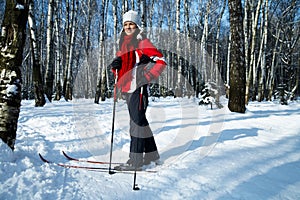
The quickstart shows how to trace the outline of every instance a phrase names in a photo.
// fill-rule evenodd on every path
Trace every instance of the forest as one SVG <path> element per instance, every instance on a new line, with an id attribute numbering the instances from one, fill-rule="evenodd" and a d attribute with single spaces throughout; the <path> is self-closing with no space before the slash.
<path id="1" fill-rule="evenodd" d="M 50 101 L 56 101 L 62 98 L 68 101 L 74 98 L 93 98 L 96 104 L 112 96 L 114 77 L 109 66 L 115 56 L 118 46 L 118 39 L 122 26 L 122 15 L 129 10 L 137 10 L 141 15 L 143 31 L 152 42 L 164 55 L 168 65 L 159 79 L 151 84 L 151 96 L 195 97 L 200 98 L 209 94 L 217 105 L 221 95 L 229 96 L 229 110 L 243 113 L 249 101 L 272 101 L 278 98 L 282 105 L 296 99 L 299 94 L 299 73 L 300 57 L 299 53 L 300 43 L 300 0 L 195 0 L 134 0 L 128 1 L 104 0 L 0 0 L 0 18 L 1 26 L 0 47 L 1 93 L 0 98 L 1 112 L 0 137 L 13 147 L 14 136 L 7 136 L 7 132 L 15 133 L 21 99 L 35 99 L 35 106 L 45 106 L 46 98 Z M 3 116 L 13 116 L 8 119 Z"/>

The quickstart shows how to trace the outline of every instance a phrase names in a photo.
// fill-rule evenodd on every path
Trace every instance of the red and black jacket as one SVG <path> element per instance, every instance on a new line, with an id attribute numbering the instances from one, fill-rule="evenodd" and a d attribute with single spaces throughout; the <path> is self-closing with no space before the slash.
<path id="1" fill-rule="evenodd" d="M 117 83 L 117 87 L 120 88 L 122 92 L 130 93 L 134 92 L 137 88 L 158 78 L 165 68 L 166 67 L 166 63 L 162 54 L 150 41 L 147 37 L 146 39 L 138 40 L 137 48 L 134 48 L 135 60 L 130 64 L 131 66 L 122 67 L 116 73 L 116 70 L 113 70 L 114 74 L 117 75 L 118 80 Z M 117 56 L 120 57 L 124 56 L 121 51 L 117 52 Z M 145 64 L 145 57 L 149 58 L 147 62 L 150 62 Z"/>

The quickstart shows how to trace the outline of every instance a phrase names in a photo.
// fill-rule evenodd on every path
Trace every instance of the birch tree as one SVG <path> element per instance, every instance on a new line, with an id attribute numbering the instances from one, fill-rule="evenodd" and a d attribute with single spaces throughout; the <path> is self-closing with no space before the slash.
<path id="1" fill-rule="evenodd" d="M 61 21 L 61 13 L 62 11 L 61 2 L 60 0 L 56 0 L 55 13 L 55 23 L 54 21 L 55 28 L 54 26 L 55 32 L 56 45 L 55 54 L 56 58 L 55 69 L 55 95 L 54 100 L 60 100 L 60 99 L 62 95 L 62 82 L 63 84 L 62 77 L 63 79 L 62 74 L 61 72 L 62 70 L 61 64 L 62 66 L 62 55 L 61 48 L 62 50 L 61 39 L 61 33 L 60 29 Z"/>
<path id="2" fill-rule="evenodd" d="M 75 39 L 76 20 L 77 9 L 78 5 L 78 0 L 72 0 L 72 6 L 71 25 L 71 33 L 68 47 L 69 47 L 68 55 L 69 54 L 67 65 L 66 84 L 65 100 L 72 100 L 72 94 L 73 90 L 72 85 L 72 69 L 73 55 Z"/>
<path id="3" fill-rule="evenodd" d="M 42 76 L 41 74 L 40 57 L 37 43 L 36 32 L 36 24 L 34 12 L 35 11 L 34 6 L 34 1 L 30 0 L 29 5 L 29 10 L 28 21 L 30 32 L 30 36 L 31 52 L 33 64 L 32 69 L 33 67 L 33 72 L 32 77 L 33 75 L 33 82 L 35 101 L 35 106 L 44 106 L 46 102 L 45 99 L 43 87 Z"/>
<path id="4" fill-rule="evenodd" d="M 251 93 L 250 95 L 250 91 L 253 87 L 253 77 L 255 77 L 254 73 L 256 72 L 255 67 L 256 66 L 255 59 L 255 48 L 257 32 L 258 19 L 259 19 L 262 0 L 258 0 L 258 2 L 255 11 L 252 12 L 252 25 L 251 23 L 252 30 L 250 54 L 250 56 L 249 71 L 246 82 L 246 92 L 245 90 L 246 100 L 245 98 L 246 104 L 247 104 L 249 100 Z M 249 9 L 254 11 L 253 7 Z M 254 5 L 253 1 L 250 5 Z"/>
<path id="5" fill-rule="evenodd" d="M 215 52 L 215 57 L 214 61 L 216 70 L 215 71 L 216 81 L 216 85 L 219 86 L 220 86 L 221 78 L 220 69 L 219 52 L 219 40 L 220 34 L 221 20 L 223 16 L 226 6 L 226 0 L 223 0 L 223 3 L 218 20 L 217 21 L 217 31 L 216 35 Z M 219 91 L 216 97 L 216 102 L 219 107 L 221 107 L 221 104 L 219 103 L 220 91 Z"/>
<path id="6" fill-rule="evenodd" d="M 141 12 L 139 14 L 141 17 L 141 25 L 143 29 L 146 29 L 147 27 L 147 19 L 148 15 L 147 17 L 146 1 L 141 1 L 141 6 L 140 4 L 141 8 Z"/>
<path id="7" fill-rule="evenodd" d="M 87 80 L 90 80 L 90 74 L 94 73 L 93 72 L 92 68 L 91 70 L 92 63 L 92 59 L 90 53 L 92 44 L 91 37 L 92 22 L 93 10 L 95 6 L 92 0 L 87 0 L 86 5 L 86 25 L 84 28 L 84 37 L 85 35 L 84 41 L 84 45 L 86 65 L 86 69 L 85 71 L 86 75 L 85 92 L 85 98 L 89 98 L 89 95 L 91 87 L 90 88 L 91 83 Z"/>
<path id="8" fill-rule="evenodd" d="M 127 0 L 123 0 L 123 5 L 122 3 L 123 7 L 122 5 L 123 14 L 129 10 L 128 7 L 128 1 Z"/>
<path id="9" fill-rule="evenodd" d="M 267 51 L 268 33 L 268 23 L 269 5 L 268 0 L 265 0 L 263 8 L 264 17 L 263 24 L 263 31 L 260 54 L 261 60 L 261 70 L 259 78 L 258 91 L 258 101 L 262 101 L 263 100 L 265 95 L 266 81 L 266 68 L 267 62 L 266 64 Z"/>
<path id="10" fill-rule="evenodd" d="M 135 10 L 135 1 L 133 0 L 131 0 L 131 9 L 134 10 Z"/>
<path id="11" fill-rule="evenodd" d="M 23 57 L 23 49 L 26 37 L 26 26 L 28 18 L 28 2 L 24 0 L 19 0 L 17 4 L 14 0 L 7 0 L 6 3 L 4 17 L 1 28 L 0 47 L 0 86 L 1 90 L 0 95 L 0 137 L 13 151 L 16 137 L 17 126 L 21 103 L 21 68 Z"/>
<path id="12" fill-rule="evenodd" d="M 99 45 L 99 51 L 98 68 L 97 83 L 95 99 L 94 103 L 99 103 L 100 96 L 102 101 L 104 101 L 107 94 L 106 92 L 108 87 L 107 80 L 106 82 L 107 76 L 107 72 L 105 60 L 105 43 L 106 25 L 105 27 L 106 22 L 105 11 L 107 6 L 107 2 L 106 0 L 102 0 L 102 2 L 100 8 L 100 26 Z"/>
<path id="13" fill-rule="evenodd" d="M 186 59 L 186 65 L 185 63 L 186 68 L 187 68 L 193 63 L 192 58 L 191 51 L 192 53 L 191 46 L 191 39 L 190 20 L 190 11 L 189 13 L 190 5 L 190 1 L 188 0 L 184 0 L 184 17 L 186 26 L 184 29 L 184 34 L 186 38 L 186 44 L 185 49 L 184 56 Z M 190 84 L 196 85 L 195 84 L 192 77 L 196 76 L 193 74 L 193 70 L 188 69 L 186 70 L 187 72 L 187 79 L 189 79 Z M 185 84 L 185 88 L 188 88 L 188 81 L 186 81 Z"/>
<path id="14" fill-rule="evenodd" d="M 116 43 L 118 35 L 118 7 L 117 3 L 118 1 L 116 0 L 111 1 L 113 2 L 113 12 L 114 26 L 114 30 L 113 28 L 114 32 L 113 30 L 115 44 L 113 46 L 113 55 L 116 55 L 117 49 L 117 45 Z"/>
<path id="15" fill-rule="evenodd" d="M 250 4 L 249 0 L 245 0 L 244 10 L 243 27 L 244 34 L 245 50 L 245 57 L 246 73 L 246 77 L 248 76 L 249 64 L 249 59 L 250 61 L 249 54 L 250 56 L 249 51 L 250 47 L 249 46 L 250 41 L 249 40 L 249 36 L 250 32 L 249 31 L 249 25 L 248 20 L 249 22 Z"/>
<path id="16" fill-rule="evenodd" d="M 241 0 L 228 0 L 229 11 L 230 19 L 231 45 L 230 60 L 230 87 L 228 107 L 229 107 L 230 111 L 235 112 L 244 113 L 246 109 L 245 106 L 245 64 L 244 43 L 242 13 L 242 5 Z"/>
<path id="17" fill-rule="evenodd" d="M 202 69 L 201 71 L 202 77 L 204 81 L 208 81 L 207 70 L 207 56 L 207 44 L 208 30 L 209 26 L 208 21 L 210 10 L 212 2 L 212 0 L 208 0 L 208 1 L 206 4 L 206 11 L 204 17 L 204 23 L 202 36 L 200 45 L 201 61 L 201 65 Z"/>
<path id="18" fill-rule="evenodd" d="M 177 83 L 175 93 L 176 93 L 175 95 L 179 97 L 182 97 L 183 88 L 181 87 L 183 86 L 182 79 L 182 66 L 180 62 L 181 53 L 180 40 L 180 29 L 181 31 L 180 24 L 180 12 L 181 2 L 180 0 L 176 0 L 176 42 L 177 40 L 176 45 L 177 59 L 176 61 L 178 69 L 177 78 Z"/>
<path id="19" fill-rule="evenodd" d="M 45 84 L 45 93 L 49 101 L 53 100 L 52 99 L 53 92 L 54 72 L 53 52 L 53 39 L 52 35 L 53 31 L 53 26 L 54 20 L 53 22 L 54 10 L 54 0 L 49 0 L 48 8 L 47 27 L 47 40 L 46 49 L 47 47 L 46 54 L 46 65 Z"/>

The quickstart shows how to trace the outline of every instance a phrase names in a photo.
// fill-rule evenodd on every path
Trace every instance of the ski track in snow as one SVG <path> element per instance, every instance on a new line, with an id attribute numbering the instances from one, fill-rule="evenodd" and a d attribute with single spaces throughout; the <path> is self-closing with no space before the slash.
<path id="1" fill-rule="evenodd" d="M 61 152 L 63 150 L 75 157 L 83 159 L 109 161 L 112 118 L 112 99 L 108 100 L 95 105 L 92 100 L 78 100 L 47 103 L 44 108 L 36 108 L 33 101 L 23 101 L 19 120 L 15 150 L 13 153 L 0 141 L 0 199 L 111 199 L 269 199 L 300 199 L 300 103 L 292 102 L 287 106 L 282 106 L 275 102 L 252 102 L 248 105 L 246 114 L 232 113 L 228 111 L 224 100 L 225 108 L 212 110 L 208 107 L 198 105 L 196 99 L 165 98 L 155 99 L 149 98 L 150 102 L 147 114 L 152 129 L 154 133 L 163 164 L 153 168 L 158 173 L 137 173 L 137 181 L 140 191 L 132 191 L 133 175 L 118 173 L 111 176 L 107 173 L 77 169 L 68 169 L 42 162 L 37 154 L 40 153 L 48 159 L 63 163 L 94 166 L 90 164 L 67 161 Z M 128 134 L 129 125 L 127 109 L 124 101 L 120 100 L 116 107 L 116 114 L 113 155 L 113 162 L 125 162 L 128 158 L 130 138 Z"/>

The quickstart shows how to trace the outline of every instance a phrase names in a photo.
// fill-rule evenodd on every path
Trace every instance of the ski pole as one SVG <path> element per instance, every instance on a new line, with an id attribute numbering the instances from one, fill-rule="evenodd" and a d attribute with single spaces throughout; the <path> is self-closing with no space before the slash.
<path id="1" fill-rule="evenodd" d="M 135 168 L 134 175 L 133 188 L 133 190 L 139 190 L 141 189 L 137 186 L 136 182 L 137 168 Z"/>
<path id="2" fill-rule="evenodd" d="M 115 172 L 111 170 L 112 160 L 112 155 L 113 145 L 114 129 L 115 113 L 116 102 L 117 96 L 117 91 L 116 87 L 118 76 L 118 70 L 116 70 L 116 74 L 115 78 L 114 89 L 113 100 L 114 98 L 113 107 L 113 111 L 112 126 L 111 143 L 110 153 L 109 170 L 109 174 L 114 174 Z"/>

